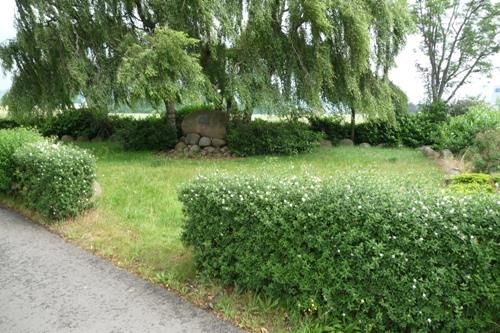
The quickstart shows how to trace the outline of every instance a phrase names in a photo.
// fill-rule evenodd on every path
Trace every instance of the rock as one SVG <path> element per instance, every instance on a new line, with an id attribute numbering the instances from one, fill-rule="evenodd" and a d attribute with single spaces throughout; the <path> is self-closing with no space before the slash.
<path id="1" fill-rule="evenodd" d="M 202 147 L 206 147 L 211 145 L 211 139 L 208 137 L 201 137 L 201 139 L 199 141 L 199 146 Z"/>
<path id="2" fill-rule="evenodd" d="M 190 133 L 186 135 L 186 143 L 189 145 L 197 145 L 200 139 L 200 135 L 196 133 Z"/>
<path id="3" fill-rule="evenodd" d="M 219 147 L 225 146 L 226 145 L 226 141 L 222 139 L 217 138 L 213 138 L 212 140 L 212 144 L 213 146 L 218 148 Z"/>
<path id="4" fill-rule="evenodd" d="M 362 143 L 358 146 L 361 148 L 369 148 L 372 146 L 368 143 Z"/>
<path id="5" fill-rule="evenodd" d="M 184 153 L 188 153 L 189 152 L 189 148 L 187 147 L 186 146 L 183 150 Z"/>
<path id="6" fill-rule="evenodd" d="M 354 142 L 350 139 L 342 139 L 341 141 L 340 139 L 339 145 L 346 146 L 353 146 L 354 144 Z"/>
<path id="7" fill-rule="evenodd" d="M 80 142 L 89 141 L 89 137 L 84 135 L 79 136 L 77 137 L 77 141 L 82 141 Z"/>
<path id="8" fill-rule="evenodd" d="M 209 154 L 216 152 L 216 148 L 212 147 L 213 146 L 209 146 L 207 147 L 206 147 L 202 150 L 205 152 Z"/>
<path id="9" fill-rule="evenodd" d="M 100 185 L 97 181 L 94 181 L 92 186 L 93 190 L 94 197 L 97 198 L 101 197 L 102 195 L 102 189 Z"/>
<path id="10" fill-rule="evenodd" d="M 319 143 L 321 147 L 332 147 L 332 142 L 329 140 L 321 140 Z"/>
<path id="11" fill-rule="evenodd" d="M 381 143 L 379 144 L 375 147 L 382 148 L 386 147 L 386 144 L 385 143 Z"/>
<path id="12" fill-rule="evenodd" d="M 229 151 L 229 147 L 225 146 L 221 148 L 220 147 L 220 152 L 224 153 Z"/>
<path id="13" fill-rule="evenodd" d="M 454 176 L 461 174 L 461 170 L 457 168 L 451 168 L 446 171 L 447 175 Z"/>
<path id="14" fill-rule="evenodd" d="M 178 140 L 181 142 L 186 143 L 186 138 L 187 137 L 183 136 Z"/>
<path id="15" fill-rule="evenodd" d="M 199 153 L 201 150 L 200 146 L 196 145 L 194 145 L 190 147 L 189 152 L 192 153 Z"/>
<path id="16" fill-rule="evenodd" d="M 423 146 L 419 148 L 425 156 L 433 158 L 437 158 L 439 157 L 439 153 L 435 151 L 429 146 Z"/>
<path id="17" fill-rule="evenodd" d="M 72 141 L 76 140 L 73 138 L 75 137 L 73 137 L 69 135 L 64 135 L 61 137 L 61 141 L 67 142 Z"/>
<path id="18" fill-rule="evenodd" d="M 181 141 L 177 143 L 175 147 L 175 151 L 179 151 L 180 152 L 185 151 L 183 150 L 187 147 L 185 143 Z"/>
<path id="19" fill-rule="evenodd" d="M 439 154 L 439 157 L 443 159 L 453 159 L 454 157 L 453 153 L 448 149 L 446 149 L 442 150 Z"/>
<path id="20" fill-rule="evenodd" d="M 225 138 L 226 132 L 226 127 L 228 123 L 228 114 L 218 111 L 209 111 L 201 110 L 188 114 L 184 119 L 182 123 L 182 130 L 184 134 L 191 133 L 198 133 L 203 136 L 221 139 Z"/>
<path id="21" fill-rule="evenodd" d="M 224 155 L 223 156 L 228 158 L 231 157 L 231 153 L 230 152 L 226 152 L 222 154 Z"/>

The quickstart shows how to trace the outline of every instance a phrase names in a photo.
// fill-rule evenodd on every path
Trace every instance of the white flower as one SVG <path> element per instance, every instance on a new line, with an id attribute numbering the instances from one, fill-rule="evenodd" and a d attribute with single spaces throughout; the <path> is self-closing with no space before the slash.
<path id="1" fill-rule="evenodd" d="M 429 318 L 428 317 L 427 321 L 430 325 L 432 322 L 433 321 Z"/>

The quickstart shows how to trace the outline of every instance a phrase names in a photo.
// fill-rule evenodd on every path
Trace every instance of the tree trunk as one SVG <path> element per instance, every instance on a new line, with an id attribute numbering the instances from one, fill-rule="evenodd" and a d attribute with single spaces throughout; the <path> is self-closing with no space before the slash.
<path id="1" fill-rule="evenodd" d="M 169 124 L 175 128 L 176 126 L 176 111 L 174 103 L 169 101 L 164 101 L 165 106 L 166 110 L 166 114 Z"/>
<path id="2" fill-rule="evenodd" d="M 355 109 L 353 108 L 351 108 L 351 139 L 354 143 L 355 137 L 355 126 L 356 116 Z"/>

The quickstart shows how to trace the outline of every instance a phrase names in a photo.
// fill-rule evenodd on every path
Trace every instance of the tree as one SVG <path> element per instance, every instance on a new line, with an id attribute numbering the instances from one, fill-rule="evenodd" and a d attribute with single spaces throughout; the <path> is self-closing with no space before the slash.
<path id="1" fill-rule="evenodd" d="M 189 37 L 184 33 L 165 28 L 156 28 L 152 34 L 144 36 L 140 42 L 131 46 L 125 54 L 123 61 L 118 73 L 118 79 L 131 99 L 140 100 L 147 100 L 155 104 L 164 103 L 170 125 L 175 126 L 175 103 L 181 101 L 182 97 L 194 92 L 203 91 L 205 80 L 198 58 L 191 50 L 199 41 Z"/>
<path id="2" fill-rule="evenodd" d="M 368 115 L 389 117 L 393 112 L 390 89 L 387 73 L 405 40 L 411 22 L 406 0 L 285 0 L 259 1 L 212 0 L 208 1 L 190 0 L 17 0 L 18 10 L 16 21 L 18 28 L 16 39 L 0 48 L 0 56 L 5 67 L 14 73 L 14 85 L 21 89 L 11 89 L 12 101 L 23 98 L 23 92 L 30 92 L 26 105 L 38 109 L 45 105 L 58 108 L 71 107 L 71 98 L 79 93 L 92 105 L 103 106 L 131 98 L 131 89 L 124 87 L 118 75 L 125 58 L 131 56 L 130 46 L 149 43 L 147 38 L 163 27 L 182 32 L 199 41 L 191 46 L 197 54 L 203 72 L 216 92 L 222 108 L 229 111 L 234 110 L 248 120 L 254 108 L 260 107 L 286 110 L 320 110 L 325 103 L 344 106 Z M 48 91 L 45 86 L 49 78 L 48 87 L 55 86 Z M 24 82 L 29 82 L 30 88 L 25 88 Z"/>
<path id="3" fill-rule="evenodd" d="M 462 86 L 470 81 L 475 73 L 489 73 L 492 68 L 490 56 L 500 51 L 500 3 L 493 4 L 488 0 L 417 0 L 413 9 L 418 29 L 423 39 L 421 48 L 428 60 L 428 64 L 418 66 L 425 78 L 430 101 L 435 102 L 442 101 L 447 103 L 451 101 Z"/>

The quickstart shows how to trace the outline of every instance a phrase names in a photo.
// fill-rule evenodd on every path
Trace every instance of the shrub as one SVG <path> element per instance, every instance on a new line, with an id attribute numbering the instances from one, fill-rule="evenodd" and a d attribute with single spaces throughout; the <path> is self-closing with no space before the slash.
<path id="1" fill-rule="evenodd" d="M 9 119 L 0 119 L 0 129 L 10 129 L 19 127 L 20 125 L 17 121 Z"/>
<path id="2" fill-rule="evenodd" d="M 384 120 L 376 119 L 378 120 L 371 120 L 357 125 L 355 131 L 355 143 L 361 143 L 366 142 L 372 145 L 382 144 L 386 144 L 391 146 L 395 146 L 399 144 L 401 140 L 399 130 L 397 124 L 393 124 L 388 121 Z"/>
<path id="3" fill-rule="evenodd" d="M 477 135 L 473 145 L 470 150 L 472 163 L 475 171 L 491 173 L 500 172 L 500 127 L 495 129 L 491 129 Z"/>
<path id="4" fill-rule="evenodd" d="M 307 314 L 316 314 L 333 322 L 354 323 L 363 331 L 381 332 L 386 331 L 406 332 L 419 331 L 495 331 L 500 305 L 498 256 L 500 203 L 496 195 L 452 196 L 409 188 L 402 179 L 383 180 L 361 174 L 330 179 L 323 181 L 313 178 L 280 179 L 227 176 L 200 177 L 180 191 L 186 220 L 182 237 L 185 244 L 191 247 L 197 267 L 205 275 L 219 279 L 224 283 L 259 292 L 284 301 Z"/>
<path id="5" fill-rule="evenodd" d="M 425 145 L 434 145 L 434 138 L 433 133 L 435 133 L 438 127 L 439 123 L 432 120 L 427 113 L 418 113 L 416 114 L 408 114 L 399 116 L 397 119 L 400 141 L 404 146 L 413 147 L 419 147 Z"/>
<path id="6" fill-rule="evenodd" d="M 472 145 L 478 133 L 483 132 L 489 129 L 500 128 L 500 112 L 494 110 L 484 105 L 479 105 L 471 108 L 469 112 L 463 115 L 450 118 L 448 121 L 440 125 L 436 134 L 435 140 L 438 147 L 442 149 L 447 148 L 455 152 L 462 152 L 466 148 Z"/>
<path id="7" fill-rule="evenodd" d="M 86 209 L 90 206 L 93 193 L 93 182 L 95 178 L 95 160 L 93 156 L 84 150 L 66 145 L 55 144 L 45 141 L 23 145 L 14 154 L 13 158 L 16 169 L 14 179 L 17 185 L 19 197 L 28 207 L 52 219 L 60 219 L 74 216 Z"/>
<path id="8" fill-rule="evenodd" d="M 308 118 L 310 125 L 312 131 L 325 134 L 327 139 L 335 143 L 343 139 L 350 137 L 350 125 L 346 125 L 342 116 L 333 115 L 333 116 L 318 117 L 318 116 Z"/>
<path id="9" fill-rule="evenodd" d="M 261 120 L 256 120 L 248 123 L 237 122 L 230 125 L 228 130 L 227 137 L 228 145 L 232 152 L 240 156 L 265 155 L 269 154 L 276 155 L 288 155 L 301 153 L 311 151 L 321 137 L 318 133 L 311 131 L 307 125 L 299 122 L 268 122 Z"/>
<path id="10" fill-rule="evenodd" d="M 14 173 L 15 166 L 14 165 L 13 155 L 16 149 L 28 143 L 36 142 L 42 140 L 41 135 L 35 131 L 24 128 L 18 128 L 14 129 L 4 129 L 0 130 L 0 192 L 6 192 L 10 190 L 12 185 L 12 177 Z"/>
<path id="11" fill-rule="evenodd" d="M 165 118 L 160 118 L 148 117 L 148 118 L 137 120 L 127 121 L 123 123 L 124 126 L 117 133 L 117 137 L 125 149 L 130 150 L 165 150 L 173 148 L 177 142 L 177 138 L 176 129 L 169 125 Z"/>
<path id="12" fill-rule="evenodd" d="M 452 191 L 464 194 L 469 194 L 477 192 L 488 192 L 493 193 L 495 190 L 495 180 L 491 175 L 478 173 L 463 173 L 465 174 L 458 175 L 451 178 L 450 183 L 449 189 Z"/>
<path id="13" fill-rule="evenodd" d="M 92 109 L 77 109 L 64 111 L 42 121 L 40 127 L 44 136 L 54 136 L 61 137 L 64 135 L 69 135 L 74 137 L 85 136 L 91 139 L 96 137 L 105 138 L 110 137 L 113 133 L 112 123 L 106 114 Z"/>

